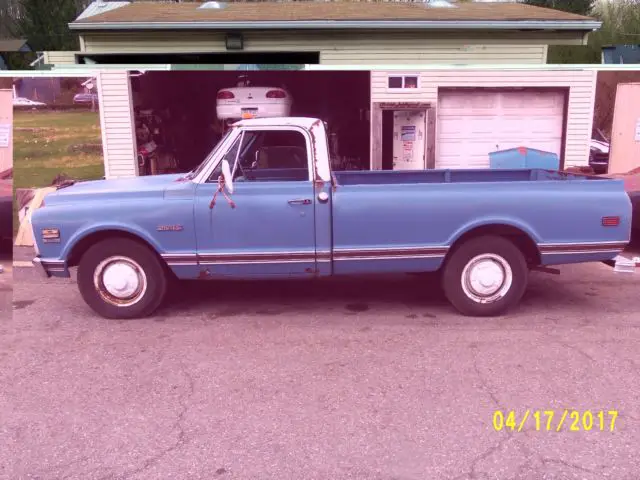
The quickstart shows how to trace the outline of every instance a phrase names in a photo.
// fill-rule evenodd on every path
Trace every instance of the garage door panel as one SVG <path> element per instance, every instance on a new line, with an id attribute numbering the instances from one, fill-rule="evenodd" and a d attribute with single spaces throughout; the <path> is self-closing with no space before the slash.
<path id="1" fill-rule="evenodd" d="M 490 153 L 496 151 L 496 145 L 489 142 L 472 142 L 465 150 L 451 146 L 443 149 L 439 156 L 438 168 L 449 168 L 453 169 L 466 168 L 490 168 Z M 527 147 L 547 151 L 553 151 L 554 146 L 554 142 L 527 142 Z M 505 150 L 522 146 L 522 142 L 517 141 L 499 143 L 499 150 Z"/>
<path id="2" fill-rule="evenodd" d="M 437 143 L 436 168 L 489 168 L 489 153 L 498 150 L 502 150 L 524 146 L 560 154 L 564 119 L 564 97 L 561 92 L 524 90 L 502 92 L 494 90 L 490 91 L 470 90 L 457 92 L 447 92 L 440 95 L 438 100 Z"/>
<path id="3" fill-rule="evenodd" d="M 441 114 L 447 115 L 466 114 L 492 114 L 499 105 L 499 98 L 486 92 L 479 92 L 474 95 L 462 92 L 452 92 L 443 97 L 438 103 L 438 107 Z"/>
<path id="4" fill-rule="evenodd" d="M 556 114 L 561 113 L 564 108 L 564 95 L 560 92 L 531 92 L 522 91 L 518 92 L 506 92 L 500 95 L 502 110 L 517 110 L 524 109 L 528 110 L 542 109 L 546 111 L 552 111 Z"/>
<path id="5" fill-rule="evenodd" d="M 440 119 L 438 126 L 441 132 L 440 139 L 452 139 L 467 138 L 474 133 L 488 135 L 492 135 L 496 128 L 496 126 L 499 122 L 493 117 L 486 118 L 480 117 L 473 117 L 453 116 Z"/>
<path id="6" fill-rule="evenodd" d="M 550 117 L 536 117 L 528 119 L 505 119 L 501 122 L 494 122 L 498 127 L 495 132 L 502 136 L 515 134 L 528 137 L 538 137 L 544 135 L 555 138 L 561 138 L 563 125 L 561 121 L 556 121 L 556 118 Z"/>

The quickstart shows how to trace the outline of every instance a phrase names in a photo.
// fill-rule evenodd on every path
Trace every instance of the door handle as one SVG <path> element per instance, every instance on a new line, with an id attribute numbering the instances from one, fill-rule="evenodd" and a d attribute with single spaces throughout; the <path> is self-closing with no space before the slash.
<path id="1" fill-rule="evenodd" d="M 311 199 L 293 199 L 288 201 L 288 203 L 292 205 L 309 205 L 313 202 L 312 201 Z"/>

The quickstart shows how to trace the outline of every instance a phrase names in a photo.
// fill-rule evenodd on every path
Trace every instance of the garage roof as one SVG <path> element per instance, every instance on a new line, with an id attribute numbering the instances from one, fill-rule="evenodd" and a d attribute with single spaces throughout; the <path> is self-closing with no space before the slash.
<path id="1" fill-rule="evenodd" d="M 24 48 L 28 48 L 26 40 L 22 39 L 17 39 L 9 38 L 11 39 L 2 38 L 0 41 L 0 52 L 12 52 L 17 51 L 24 50 Z"/>
<path id="2" fill-rule="evenodd" d="M 415 3 L 383 2 L 316 2 L 310 1 L 288 2 L 209 2 L 213 8 L 204 8 L 202 3 L 176 3 L 124 2 L 95 2 L 80 17 L 70 24 L 70 28 L 77 30 L 235 29 L 273 29 L 328 28 L 332 29 L 381 28 L 409 29 L 413 28 L 464 29 L 507 29 L 596 30 L 602 23 L 592 18 L 556 10 L 517 3 L 456 3 L 447 8 L 440 8 L 427 2 Z"/>

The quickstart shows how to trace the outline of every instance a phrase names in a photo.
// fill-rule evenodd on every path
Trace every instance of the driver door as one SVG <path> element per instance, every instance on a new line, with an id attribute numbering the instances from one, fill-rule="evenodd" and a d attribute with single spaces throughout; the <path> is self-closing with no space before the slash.
<path id="1" fill-rule="evenodd" d="M 310 140 L 306 131 L 294 127 L 262 129 L 243 127 L 242 133 L 230 148 L 224 158 L 229 162 L 233 175 L 234 192 L 231 196 L 235 209 L 221 192 L 217 194 L 215 203 L 211 209 L 211 201 L 218 188 L 218 178 L 221 173 L 221 163 L 216 167 L 207 181 L 198 185 L 196 192 L 195 215 L 198 260 L 202 270 L 207 269 L 212 276 L 258 277 L 273 276 L 310 276 L 316 273 L 314 192 L 308 165 Z M 274 147 L 291 147 L 291 143 L 302 148 L 294 150 L 300 158 L 294 158 L 290 148 L 279 149 Z"/>

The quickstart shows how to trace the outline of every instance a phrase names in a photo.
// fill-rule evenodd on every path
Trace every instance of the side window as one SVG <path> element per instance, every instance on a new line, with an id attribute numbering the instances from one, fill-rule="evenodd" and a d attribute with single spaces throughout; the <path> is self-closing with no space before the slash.
<path id="1" fill-rule="evenodd" d="M 307 147 L 305 136 L 296 130 L 252 130 L 244 132 L 236 166 L 230 161 L 234 175 L 234 181 L 309 181 Z"/>
<path id="2" fill-rule="evenodd" d="M 234 164 L 236 160 L 237 153 L 243 136 L 239 136 L 223 157 L 224 160 L 227 160 L 232 169 Z M 222 171 L 221 168 L 221 161 L 215 168 L 212 173 L 207 182 L 217 182 L 220 175 Z"/>

